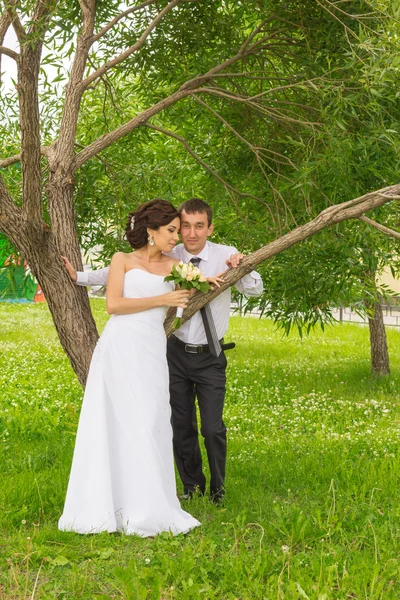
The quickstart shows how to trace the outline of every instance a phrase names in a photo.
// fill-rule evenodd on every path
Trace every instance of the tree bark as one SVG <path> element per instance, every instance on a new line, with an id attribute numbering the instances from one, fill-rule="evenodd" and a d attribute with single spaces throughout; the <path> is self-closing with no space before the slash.
<path id="1" fill-rule="evenodd" d="M 365 302 L 367 312 L 370 338 L 371 368 L 373 374 L 381 376 L 390 374 L 390 367 L 386 332 L 383 317 L 383 313 L 381 299 L 376 288 L 376 284 L 375 273 L 368 273 L 367 277 L 370 285 L 376 293 L 373 298 L 368 298 Z"/>
<path id="2" fill-rule="evenodd" d="M 382 304 L 378 301 L 373 304 L 374 317 L 368 317 L 370 337 L 371 359 L 371 368 L 373 373 L 380 376 L 390 374 L 390 368 L 388 351 L 386 333 L 383 317 Z"/>
<path id="3" fill-rule="evenodd" d="M 40 284 L 49 307 L 60 342 L 82 386 L 85 385 L 93 350 L 98 338 L 98 332 L 91 312 L 86 289 L 79 287 L 72 283 L 66 272 L 58 251 L 59 243 L 50 229 L 47 226 L 24 232 L 26 241 L 21 249 L 26 260 Z"/>

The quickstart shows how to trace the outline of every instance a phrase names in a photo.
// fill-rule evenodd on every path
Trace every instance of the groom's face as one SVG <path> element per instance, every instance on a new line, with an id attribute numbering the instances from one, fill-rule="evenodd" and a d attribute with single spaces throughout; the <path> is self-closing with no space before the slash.
<path id="1" fill-rule="evenodd" d="M 206 213 L 197 212 L 189 215 L 184 209 L 181 214 L 181 218 L 180 235 L 185 248 L 190 254 L 197 255 L 202 251 L 206 243 L 208 236 L 213 232 L 213 225 L 208 225 L 208 217 Z"/>

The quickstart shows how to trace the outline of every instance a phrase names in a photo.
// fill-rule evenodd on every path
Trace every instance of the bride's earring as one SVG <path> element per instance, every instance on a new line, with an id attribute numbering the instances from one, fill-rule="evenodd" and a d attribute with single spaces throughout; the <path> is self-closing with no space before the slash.
<path id="1" fill-rule="evenodd" d="M 150 246 L 154 246 L 154 239 L 152 235 L 150 233 L 148 236 L 148 242 Z"/>

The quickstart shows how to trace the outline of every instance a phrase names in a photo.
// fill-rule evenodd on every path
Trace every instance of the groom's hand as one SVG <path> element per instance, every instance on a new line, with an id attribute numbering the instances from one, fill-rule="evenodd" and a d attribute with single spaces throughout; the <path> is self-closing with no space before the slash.
<path id="1" fill-rule="evenodd" d="M 66 257 L 62 256 L 61 256 L 67 271 L 72 281 L 75 282 L 77 281 L 77 272 L 74 268 L 70 262 Z"/>
<path id="2" fill-rule="evenodd" d="M 245 256 L 244 254 L 240 253 L 235 253 L 237 254 L 232 254 L 226 262 L 227 266 L 230 268 L 237 268 Z"/>

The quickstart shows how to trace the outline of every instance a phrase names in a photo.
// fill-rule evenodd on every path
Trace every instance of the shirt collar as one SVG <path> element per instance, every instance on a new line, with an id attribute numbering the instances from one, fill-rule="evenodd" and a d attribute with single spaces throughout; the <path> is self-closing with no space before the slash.
<path id="1" fill-rule="evenodd" d="M 184 258 L 186 263 L 190 262 L 190 260 L 196 257 L 200 258 L 201 260 L 208 261 L 209 255 L 209 250 L 210 246 L 208 241 L 207 241 L 205 246 L 202 251 L 198 254 L 197 255 L 193 255 L 185 250 L 184 248 Z"/>

